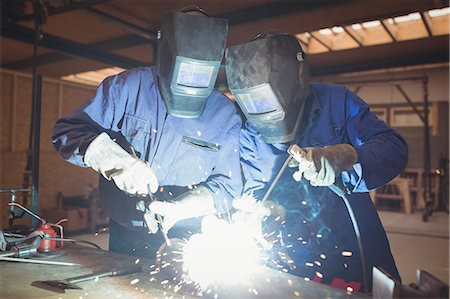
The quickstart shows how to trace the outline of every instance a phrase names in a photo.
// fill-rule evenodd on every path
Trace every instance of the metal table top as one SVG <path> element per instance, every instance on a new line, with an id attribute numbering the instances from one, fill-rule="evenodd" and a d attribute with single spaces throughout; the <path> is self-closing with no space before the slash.
<path id="1" fill-rule="evenodd" d="M 96 271 L 136 264 L 136 257 L 96 249 L 89 247 L 72 246 L 63 247 L 65 254 L 51 259 L 53 261 L 74 262 L 81 266 L 62 266 L 35 264 L 0 261 L 0 298 L 77 298 L 147 298 L 198 298 L 178 289 L 176 293 L 167 280 L 153 273 L 151 262 L 139 259 L 143 272 L 115 277 L 104 277 L 94 280 L 77 283 L 83 290 L 66 290 L 64 294 L 38 288 L 31 285 L 33 281 L 54 280 L 62 280 Z M 238 298 L 242 299 L 251 298 L 255 299 L 276 298 L 331 298 L 335 299 L 340 298 L 364 299 L 370 297 L 363 294 L 353 294 L 349 295 L 345 292 L 325 285 L 310 281 L 268 268 L 262 267 L 257 276 L 250 279 L 238 285 L 228 286 L 217 286 L 211 292 L 202 294 L 204 298 Z"/>

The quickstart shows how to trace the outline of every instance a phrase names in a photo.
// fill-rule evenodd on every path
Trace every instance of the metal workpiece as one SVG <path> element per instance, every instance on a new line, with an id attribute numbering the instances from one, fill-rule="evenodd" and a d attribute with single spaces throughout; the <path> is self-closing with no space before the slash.
<path id="1" fill-rule="evenodd" d="M 83 266 L 61 267 L 33 264 L 1 262 L 0 281 L 2 298 L 57 298 L 58 294 L 52 291 L 31 286 L 34 281 L 54 280 L 59 281 L 69 280 L 71 283 L 75 283 L 83 289 L 65 289 L 64 299 L 85 297 L 92 298 L 130 298 L 145 299 L 157 297 L 162 298 L 200 298 L 191 293 L 185 288 L 173 285 L 170 278 L 161 275 L 156 266 L 149 260 L 132 256 L 81 246 L 69 245 L 64 249 L 68 254 L 51 260 L 77 263 Z M 306 281 L 302 278 L 261 266 L 255 277 L 250 277 L 246 280 L 232 285 L 219 285 L 203 293 L 203 298 L 213 298 L 217 293 L 217 298 L 263 299 L 282 298 L 319 298 L 337 298 L 364 299 L 369 297 L 362 294 L 349 294 L 344 291 L 311 281 Z M 82 276 L 89 277 L 95 273 L 117 268 L 135 267 L 143 267 L 141 272 L 121 276 L 96 278 L 80 282 L 70 281 L 70 277 Z"/>
<path id="2" fill-rule="evenodd" d="M 59 293 L 65 293 L 65 290 L 70 289 L 77 289 L 81 290 L 82 288 L 78 283 L 91 280 L 98 279 L 102 277 L 110 277 L 119 276 L 137 273 L 141 271 L 142 267 L 140 265 L 132 264 L 131 266 L 127 266 L 123 268 L 117 268 L 96 272 L 89 274 L 74 277 L 61 280 L 32 281 L 32 286 L 38 287 L 47 290 Z"/>

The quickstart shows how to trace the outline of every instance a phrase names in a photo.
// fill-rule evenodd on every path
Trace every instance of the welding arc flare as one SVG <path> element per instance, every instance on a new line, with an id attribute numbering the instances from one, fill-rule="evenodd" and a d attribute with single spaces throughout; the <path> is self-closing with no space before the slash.
<path id="1" fill-rule="evenodd" d="M 231 285 L 246 281 L 253 275 L 261 264 L 262 249 L 254 238 L 252 230 L 242 225 L 225 221 L 213 216 L 208 216 L 203 219 L 202 226 L 202 233 L 193 235 L 183 247 L 183 270 L 191 280 L 197 283 L 204 289 L 216 285 Z"/>

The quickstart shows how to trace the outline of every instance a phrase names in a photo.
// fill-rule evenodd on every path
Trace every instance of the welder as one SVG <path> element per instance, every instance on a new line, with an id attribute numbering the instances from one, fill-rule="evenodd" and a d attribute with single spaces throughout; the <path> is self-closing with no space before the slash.
<path id="1" fill-rule="evenodd" d="M 110 250 L 151 258 L 155 258 L 155 252 L 165 241 L 163 232 L 169 234 L 169 238 L 187 238 L 197 226 L 197 218 L 206 214 L 226 212 L 233 198 L 241 192 L 242 186 L 239 157 L 239 133 L 242 123 L 236 107 L 230 100 L 214 88 L 225 47 L 228 27 L 227 20 L 210 17 L 202 10 L 196 7 L 169 13 L 163 19 L 158 37 L 156 66 L 131 69 L 105 79 L 99 86 L 95 95 L 88 101 L 69 115 L 58 120 L 54 128 L 52 141 L 56 149 L 65 160 L 80 167 L 91 167 L 100 174 L 99 190 L 102 206 L 109 214 Z"/>
<path id="2" fill-rule="evenodd" d="M 306 155 L 295 155 L 267 198 L 285 208 L 285 222 L 281 227 L 279 245 L 294 262 L 295 266 L 285 268 L 290 273 L 350 291 L 371 292 L 372 266 L 381 267 L 395 278 L 400 279 L 384 229 L 368 192 L 394 178 L 407 164 L 407 145 L 401 136 L 372 113 L 364 101 L 344 86 L 310 82 L 307 58 L 298 40 L 292 35 L 277 33 L 261 33 L 248 42 L 228 48 L 226 52 L 226 73 L 229 87 L 247 120 L 241 133 L 240 150 L 244 177 L 244 194 L 250 194 L 258 200 L 263 198 L 288 157 L 288 148 L 294 144 L 305 150 Z M 344 190 L 361 235 L 362 246 L 358 246 L 358 242 L 349 210 L 339 196 L 328 187 L 334 185 Z M 364 288 L 364 271 L 368 274 L 368 285 Z M 362 247 L 365 259 L 360 258 L 359 247 Z M 353 161 L 350 165 L 344 161 Z"/>

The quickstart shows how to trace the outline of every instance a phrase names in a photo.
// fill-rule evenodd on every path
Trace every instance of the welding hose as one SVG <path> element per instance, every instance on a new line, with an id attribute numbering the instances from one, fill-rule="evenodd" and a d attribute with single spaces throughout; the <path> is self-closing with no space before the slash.
<path id="1" fill-rule="evenodd" d="M 358 224 L 352 208 L 347 198 L 345 191 L 341 188 L 334 184 L 332 184 L 327 187 L 343 200 L 349 214 L 355 234 L 357 241 L 360 255 L 361 265 L 363 277 L 363 285 L 366 292 L 368 291 L 368 282 L 366 270 L 366 265 L 363 247 L 360 233 Z M 277 175 L 276 179 L 277 181 L 281 174 L 285 169 L 287 165 L 291 158 L 296 154 L 303 156 L 307 155 L 306 154 L 305 150 L 293 143 L 288 149 L 289 156 L 284 164 L 281 169 L 279 174 Z M 350 160 L 346 161 L 347 167 L 356 163 L 357 156 L 352 155 Z"/>
<path id="2" fill-rule="evenodd" d="M 357 240 L 361 263 L 362 268 L 363 280 L 363 285 L 366 293 L 368 290 L 368 282 L 366 269 L 366 265 L 363 247 L 361 236 L 358 224 L 352 208 L 344 191 L 344 190 L 333 184 L 328 186 L 330 190 L 331 190 L 337 195 L 342 198 L 349 214 Z"/>

